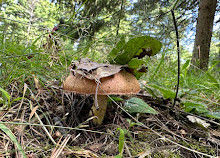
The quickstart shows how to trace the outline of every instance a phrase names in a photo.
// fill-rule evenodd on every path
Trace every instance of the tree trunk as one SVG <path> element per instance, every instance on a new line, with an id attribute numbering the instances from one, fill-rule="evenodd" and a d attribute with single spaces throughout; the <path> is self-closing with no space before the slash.
<path id="1" fill-rule="evenodd" d="M 209 57 L 209 53 L 211 40 L 212 34 L 213 24 L 214 18 L 217 2 L 217 0 L 200 0 L 199 5 L 198 16 L 196 28 L 196 33 L 194 47 L 193 52 L 192 63 L 193 65 L 198 67 L 201 69 L 206 70 L 208 69 Z"/>

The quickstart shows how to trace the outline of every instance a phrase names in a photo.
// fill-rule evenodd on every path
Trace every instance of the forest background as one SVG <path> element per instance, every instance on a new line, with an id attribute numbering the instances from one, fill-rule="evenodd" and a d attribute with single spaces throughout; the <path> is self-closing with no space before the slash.
<path id="1" fill-rule="evenodd" d="M 147 84 L 148 94 L 152 90 L 157 96 L 161 95 L 167 99 L 174 99 L 177 80 L 178 61 L 177 57 L 176 34 L 171 9 L 174 9 L 175 16 L 177 23 L 180 45 L 180 56 L 181 58 L 179 98 L 187 104 L 181 108 L 186 111 L 215 119 L 220 119 L 220 55 L 220 8 L 219 1 L 213 0 L 188 0 L 184 1 L 166 0 L 86 0 L 79 1 L 65 0 L 34 0 L 30 1 L 26 0 L 3 0 L 1 3 L 0 20 L 0 87 L 3 89 L 0 97 L 3 109 L 7 109 L 11 108 L 13 104 L 8 102 L 8 97 L 5 98 L 4 94 L 8 93 L 12 99 L 17 99 L 12 93 L 15 86 L 19 94 L 23 92 L 24 85 L 27 84 L 33 92 L 36 87 L 36 80 L 44 85 L 49 82 L 53 82 L 58 81 L 59 85 L 65 79 L 69 72 L 69 66 L 72 60 L 78 60 L 86 57 L 98 62 L 103 63 L 108 62 L 107 56 L 120 40 L 125 37 L 126 41 L 134 37 L 147 35 L 153 37 L 162 43 L 162 49 L 157 55 L 145 58 L 147 63 L 148 71 L 140 80 Z M 209 5 L 209 11 L 202 13 L 212 20 L 202 26 L 207 30 L 199 34 L 201 27 L 197 27 L 199 24 L 197 20 L 203 4 L 210 3 L 216 5 Z M 205 43 L 197 43 L 196 35 L 201 39 L 205 39 Z M 51 30 L 56 26 L 59 26 L 56 31 Z M 192 103 L 190 107 L 186 108 L 189 102 Z M 206 31 L 211 33 L 206 35 Z M 210 10 L 214 13 L 212 16 Z M 23 97 L 18 95 L 17 98 Z"/>

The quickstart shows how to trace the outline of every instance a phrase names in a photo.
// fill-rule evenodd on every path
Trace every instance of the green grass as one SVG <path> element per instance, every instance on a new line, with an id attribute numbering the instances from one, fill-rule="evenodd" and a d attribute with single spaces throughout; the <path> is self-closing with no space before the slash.
<path id="1" fill-rule="evenodd" d="M 180 83 L 179 95 L 178 96 L 183 100 L 190 100 L 193 102 L 204 102 L 204 103 L 209 105 L 210 108 L 213 108 L 213 110 L 219 110 L 218 105 L 219 105 L 220 95 L 220 91 L 219 84 L 220 86 L 219 68 L 214 68 L 206 72 L 196 69 L 193 71 L 189 71 L 189 68 L 190 64 L 189 60 L 186 60 L 186 62 L 182 62 L 181 66 Z M 147 84 L 156 84 L 158 88 L 154 88 L 157 90 L 161 88 L 165 88 L 170 90 L 174 92 L 177 82 L 177 61 L 174 59 L 170 61 L 166 61 L 162 59 L 164 58 L 159 58 L 153 57 L 149 63 L 148 68 L 149 66 L 149 71 L 143 79 L 147 81 Z"/>
<path id="2" fill-rule="evenodd" d="M 37 76 L 44 84 L 48 81 L 57 80 L 62 81 L 68 73 L 68 67 L 70 64 L 72 59 L 76 60 L 82 57 L 89 57 L 96 61 L 105 60 L 107 55 L 99 53 L 93 50 L 95 42 L 89 42 L 88 45 L 83 45 L 80 51 L 69 49 L 65 50 L 65 48 L 70 48 L 71 43 L 68 41 L 60 47 L 61 51 L 58 52 L 54 49 L 50 50 L 46 50 L 42 47 L 38 48 L 36 44 L 38 40 L 38 38 L 28 47 L 24 47 L 23 45 L 19 45 L 14 42 L 6 41 L 5 45 L 1 45 L 0 50 L 1 65 L 0 76 L 0 84 L 2 88 L 7 90 L 8 85 L 13 82 L 19 82 L 19 88 L 22 88 L 25 82 L 32 86 L 31 88 L 34 88 L 33 76 Z M 181 67 L 179 96 L 184 100 L 189 100 L 197 102 L 203 102 L 209 105 L 210 108 L 214 110 L 219 110 L 218 106 L 220 98 L 220 91 L 219 68 L 217 68 L 215 63 L 207 73 L 197 69 L 194 71 L 189 72 L 190 60 L 185 59 L 186 62 L 182 62 Z M 146 61 L 148 61 L 148 73 L 141 80 L 146 80 L 148 84 L 154 85 L 153 87 L 154 91 L 158 91 L 162 92 L 161 89 L 166 89 L 171 92 L 174 92 L 177 81 L 177 63 L 176 59 L 170 58 L 168 61 L 165 54 L 160 57 L 152 57 Z M 161 96 L 167 93 L 160 93 Z"/>

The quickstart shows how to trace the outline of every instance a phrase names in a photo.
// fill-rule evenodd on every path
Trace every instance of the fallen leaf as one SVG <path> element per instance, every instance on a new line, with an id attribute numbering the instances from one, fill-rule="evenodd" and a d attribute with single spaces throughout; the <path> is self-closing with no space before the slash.
<path id="1" fill-rule="evenodd" d="M 107 66 L 110 64 L 97 63 L 92 61 L 87 58 L 82 58 L 82 60 L 81 58 L 79 62 L 77 66 L 76 64 L 77 69 L 80 70 L 80 69 L 88 72 L 98 68 L 101 67 Z"/>
<path id="2" fill-rule="evenodd" d="M 121 71 L 122 67 L 126 67 L 122 65 L 113 65 L 109 64 L 97 63 L 92 61 L 87 58 L 83 58 L 78 62 L 73 62 L 74 64 L 72 69 L 70 70 L 75 74 L 79 74 L 84 77 L 85 77 L 91 80 L 94 80 L 110 76 L 115 74 Z"/>
<path id="3" fill-rule="evenodd" d="M 96 70 L 92 72 L 92 76 L 93 76 L 98 79 L 110 76 L 115 74 L 119 72 L 120 70 L 121 72 L 121 66 L 115 65 L 110 65 L 106 67 L 100 67 L 96 69 Z"/>

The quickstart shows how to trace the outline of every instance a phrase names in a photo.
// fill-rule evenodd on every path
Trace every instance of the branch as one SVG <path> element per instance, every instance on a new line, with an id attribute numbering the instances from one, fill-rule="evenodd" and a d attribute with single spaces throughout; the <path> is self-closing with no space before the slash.
<path id="1" fill-rule="evenodd" d="M 176 93 L 173 104 L 173 108 L 175 105 L 175 103 L 177 99 L 179 87 L 180 75 L 180 54 L 179 43 L 179 39 L 178 30 L 175 17 L 174 11 L 172 8 L 171 11 L 173 19 L 175 29 L 176 35 L 177 48 L 178 62 L 178 76 L 177 80 Z"/>

